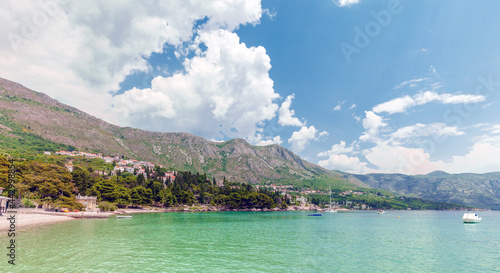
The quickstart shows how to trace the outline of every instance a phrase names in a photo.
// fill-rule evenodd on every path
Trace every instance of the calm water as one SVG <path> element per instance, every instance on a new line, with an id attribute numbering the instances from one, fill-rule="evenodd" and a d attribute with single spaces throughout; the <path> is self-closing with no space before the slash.
<path id="1" fill-rule="evenodd" d="M 7 265 L 5 234 L 0 237 L 5 254 L 1 254 L 0 272 L 236 272 L 465 272 L 500 272 L 500 212 L 480 212 L 484 222 L 477 224 L 462 224 L 460 212 L 414 211 L 390 211 L 381 216 L 374 212 L 356 212 L 329 214 L 319 217 L 309 217 L 306 212 L 293 212 L 253 213 L 241 212 L 136 214 L 133 219 L 83 220 L 68 222 L 29 230 L 17 234 L 17 266 Z"/>

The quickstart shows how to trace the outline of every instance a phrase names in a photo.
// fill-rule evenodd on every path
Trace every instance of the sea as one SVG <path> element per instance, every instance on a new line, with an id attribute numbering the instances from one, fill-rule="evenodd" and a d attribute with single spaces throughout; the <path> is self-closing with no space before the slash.
<path id="1" fill-rule="evenodd" d="M 25 230 L 16 234 L 16 256 L 15 265 L 8 264 L 7 236 L 3 233 L 0 237 L 5 254 L 1 255 L 0 272 L 500 272 L 500 211 L 483 211 L 477 212 L 484 220 L 477 224 L 464 224 L 461 219 L 464 212 L 450 211 L 388 211 L 384 214 L 379 214 L 375 211 L 355 211 L 332 213 L 325 213 L 321 216 L 308 216 L 308 212 L 293 211 L 289 212 L 177 212 L 134 214 L 132 219 L 94 219 L 78 220 Z"/>

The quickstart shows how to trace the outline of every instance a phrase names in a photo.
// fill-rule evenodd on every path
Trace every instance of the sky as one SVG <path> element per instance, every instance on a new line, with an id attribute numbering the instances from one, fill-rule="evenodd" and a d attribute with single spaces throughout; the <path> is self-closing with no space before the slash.
<path id="1" fill-rule="evenodd" d="M 424 174 L 439 170 L 451 173 L 500 171 L 500 19 L 496 11 L 500 10 L 500 2 L 491 0 L 478 2 L 459 0 L 433 1 L 324 0 L 310 1 L 289 0 L 177 1 L 70 1 L 60 0 L 16 1 L 0 1 L 0 63 L 0 77 L 15 81 L 116 125 L 162 132 L 187 132 L 215 141 L 243 138 L 254 145 L 278 144 L 290 149 L 305 159 L 328 169 L 356 173 L 389 173 Z"/>

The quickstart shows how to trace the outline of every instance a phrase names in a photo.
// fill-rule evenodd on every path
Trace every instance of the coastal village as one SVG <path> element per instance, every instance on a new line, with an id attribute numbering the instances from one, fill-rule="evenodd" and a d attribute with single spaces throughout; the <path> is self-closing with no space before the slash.
<path id="1" fill-rule="evenodd" d="M 146 178 L 148 172 L 153 175 L 157 167 L 162 168 L 166 167 L 162 165 L 156 165 L 148 161 L 142 161 L 134 159 L 124 159 L 118 156 L 108 156 L 101 153 L 92 153 L 80 151 L 67 151 L 61 150 L 54 153 L 60 155 L 74 157 L 82 157 L 90 159 L 101 159 L 106 163 L 110 163 L 114 165 L 113 169 L 108 171 L 100 170 L 95 170 L 94 172 L 101 175 L 115 175 L 127 172 L 136 175 L 142 175 Z M 294 200 L 296 205 L 288 208 L 292 210 L 312 210 L 320 208 L 311 203 L 306 196 L 311 194 L 328 195 L 330 192 L 312 189 L 295 189 L 293 185 L 284 185 L 272 183 L 268 185 L 255 185 L 256 189 L 265 188 L 273 191 L 277 191 L 281 193 L 285 199 Z M 333 202 L 330 204 L 326 204 L 326 207 L 340 209 L 342 205 L 348 207 L 355 209 L 370 209 L 370 207 L 364 204 L 355 204 L 351 201 L 345 201 L 344 203 L 338 202 Z M 159 177 L 165 188 L 167 182 L 175 180 L 176 175 L 176 171 L 167 171 L 164 175 Z M 95 197 L 77 196 L 77 200 L 90 204 L 94 204 L 92 210 L 97 208 Z M 364 194 L 363 192 L 350 190 L 337 193 L 340 196 L 357 195 L 359 196 Z M 74 168 L 73 164 L 66 164 L 65 166 L 70 173 Z M 223 181 L 216 181 L 218 186 L 223 186 Z M 46 151 L 43 155 L 52 155 L 51 152 Z"/>
<path id="2" fill-rule="evenodd" d="M 78 169 L 84 169 L 96 177 L 101 176 L 100 183 L 101 187 L 115 187 L 122 184 L 111 185 L 102 183 L 112 183 L 108 179 L 113 176 L 122 177 L 128 181 L 150 181 L 148 188 L 150 196 L 148 202 L 125 203 L 119 209 L 115 206 L 113 214 L 126 213 L 130 211 L 156 210 L 167 211 L 204 211 L 237 210 L 267 211 L 276 210 L 302 210 L 306 211 L 341 210 L 365 210 L 395 207 L 401 209 L 412 209 L 409 204 L 404 206 L 403 202 L 413 202 L 412 208 L 420 209 L 421 204 L 419 200 L 407 201 L 407 197 L 397 196 L 375 190 L 349 189 L 341 190 L 337 188 L 335 191 L 305 187 L 268 181 L 264 184 L 251 185 L 258 190 L 254 194 L 266 194 L 273 197 L 269 199 L 272 206 L 255 208 L 244 208 L 238 207 L 240 203 L 230 203 L 233 198 L 243 198 L 230 194 L 244 189 L 237 183 L 226 184 L 224 179 L 207 178 L 206 175 L 195 174 L 171 169 L 162 165 L 158 165 L 148 161 L 120 156 L 78 151 L 60 150 L 56 152 L 45 151 L 43 156 L 61 156 L 60 161 L 67 171 L 72 173 Z M 84 191 L 77 192 L 74 200 L 81 204 L 85 213 L 74 213 L 74 209 L 65 211 L 77 217 L 109 217 L 109 214 L 102 212 L 110 209 L 106 208 L 101 209 L 102 204 L 109 204 L 109 198 L 101 200 L 100 193 L 103 188 L 94 192 Z M 156 192 L 162 191 L 172 199 L 174 187 L 178 187 L 175 195 L 183 201 L 169 201 L 169 205 L 158 207 L 158 200 L 152 201 L 151 183 L 157 183 Z M 206 188 L 197 187 L 194 181 L 201 176 L 210 181 L 210 185 L 228 189 L 224 194 L 218 193 L 219 198 L 206 192 Z M 146 189 L 139 184 L 128 184 L 136 201 L 138 196 L 143 196 Z M 45 202 L 41 208 L 39 203 L 38 208 L 49 209 L 45 213 L 54 213 L 64 211 L 64 207 L 53 207 L 51 202 Z M 194 180 L 189 182 L 185 179 L 186 175 L 192 175 Z M 187 186 L 181 190 L 178 183 L 183 183 Z M 96 167 L 92 168 L 85 165 L 91 162 Z M 16 203 L 18 207 L 22 200 L 18 199 Z M 0 206 L 6 208 L 3 201 Z M 187 187 L 193 188 L 189 193 Z M 200 203 L 196 200 L 205 200 Z M 117 198 L 110 202 L 116 202 Z"/>
<path id="3" fill-rule="evenodd" d="M 102 159 L 106 163 L 114 163 L 114 168 L 108 172 L 103 170 L 101 171 L 96 170 L 95 172 L 102 175 L 115 175 L 126 172 L 131 173 L 135 175 L 143 175 L 146 179 L 148 171 L 154 172 L 155 167 L 166 168 L 162 165 L 156 165 L 150 162 L 146 161 L 140 161 L 133 159 L 123 159 L 118 156 L 106 156 L 101 153 L 92 153 L 77 151 L 64 151 L 62 150 L 54 153 L 57 155 L 61 155 L 68 156 L 72 157 L 79 156 L 91 159 Z M 165 175 L 160 177 L 163 183 L 170 180 L 171 181 L 175 180 L 176 175 L 175 171 L 165 172 Z M 65 166 L 69 172 L 72 172 L 74 168 L 73 164 L 66 164 Z M 51 155 L 51 152 L 45 151 L 43 155 Z"/>

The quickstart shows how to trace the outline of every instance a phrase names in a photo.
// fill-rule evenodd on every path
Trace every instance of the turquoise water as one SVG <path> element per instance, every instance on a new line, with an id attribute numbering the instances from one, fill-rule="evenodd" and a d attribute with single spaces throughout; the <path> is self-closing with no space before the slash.
<path id="1" fill-rule="evenodd" d="M 1 238 L 5 254 L 1 254 L 0 272 L 260 272 L 488 272 L 500 272 L 500 212 L 480 212 L 484 222 L 477 224 L 462 224 L 460 212 L 414 211 L 389 211 L 381 216 L 375 212 L 354 212 L 325 214 L 321 217 L 309 217 L 306 212 L 227 212 L 135 214 L 133 219 L 83 220 L 62 223 L 18 233 L 16 266 L 7 265 L 6 249 L 7 239 L 3 233 Z"/>

